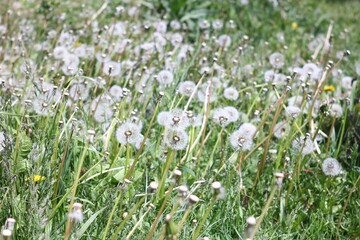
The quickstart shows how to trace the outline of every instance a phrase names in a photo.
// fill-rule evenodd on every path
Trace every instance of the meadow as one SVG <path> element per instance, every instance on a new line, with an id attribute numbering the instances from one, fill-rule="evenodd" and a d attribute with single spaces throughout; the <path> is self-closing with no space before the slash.
<path id="1" fill-rule="evenodd" d="M 314 0 L 156 0 L 72 1 L 50 0 L 10 1 L 0 0 L 0 207 L 1 239 L 67 240 L 72 239 L 196 239 L 360 239 L 360 88 L 360 37 L 359 22 L 360 1 Z"/>

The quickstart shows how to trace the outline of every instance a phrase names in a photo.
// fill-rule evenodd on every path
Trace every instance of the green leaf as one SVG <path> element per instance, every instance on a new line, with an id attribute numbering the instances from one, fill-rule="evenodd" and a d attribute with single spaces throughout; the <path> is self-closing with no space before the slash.
<path id="1" fill-rule="evenodd" d="M 82 226 L 79 230 L 77 234 L 77 239 L 80 239 L 85 232 L 88 228 L 93 222 L 102 211 L 106 208 L 108 207 L 105 207 L 101 209 L 92 215 Z"/>

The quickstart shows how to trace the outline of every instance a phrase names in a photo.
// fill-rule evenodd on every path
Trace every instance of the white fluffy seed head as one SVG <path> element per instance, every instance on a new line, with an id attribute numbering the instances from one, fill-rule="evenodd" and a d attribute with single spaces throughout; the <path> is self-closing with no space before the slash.
<path id="1" fill-rule="evenodd" d="M 160 85 L 167 85 L 171 83 L 172 83 L 174 77 L 172 72 L 171 72 L 167 70 L 163 70 L 158 73 L 157 78 L 156 80 L 158 81 Z"/>
<path id="2" fill-rule="evenodd" d="M 323 161 L 322 166 L 322 170 L 325 175 L 330 176 L 336 176 L 342 173 L 342 168 L 339 162 L 334 158 L 327 158 Z"/>
<path id="3" fill-rule="evenodd" d="M 278 69 L 282 67 L 285 63 L 285 59 L 283 55 L 282 54 L 278 52 L 274 52 L 274 53 L 270 55 L 269 60 L 270 64 L 275 68 Z"/>
<path id="4" fill-rule="evenodd" d="M 177 129 L 172 129 L 168 131 L 168 132 L 165 136 L 165 142 L 168 147 L 174 150 L 182 150 L 186 148 L 188 143 L 188 137 L 187 133 L 183 130 Z"/>
<path id="5" fill-rule="evenodd" d="M 255 226 L 256 225 L 256 221 L 255 217 L 251 216 L 246 219 L 247 224 L 251 226 Z"/>
<path id="6" fill-rule="evenodd" d="M 224 93 L 224 98 L 229 100 L 234 101 L 238 99 L 239 95 L 239 93 L 236 88 L 232 87 L 227 87 L 229 88 L 225 88 Z"/>
<path id="7" fill-rule="evenodd" d="M 232 133 L 229 138 L 229 141 L 234 150 L 240 150 L 242 151 L 249 150 L 252 148 L 253 144 L 253 142 L 251 138 L 247 133 L 242 130 L 239 129 Z"/>
<path id="8" fill-rule="evenodd" d="M 185 96 L 186 96 L 190 97 L 193 92 L 194 91 L 196 86 L 194 82 L 190 81 L 185 81 L 180 83 L 178 89 L 179 93 Z"/>
<path id="9" fill-rule="evenodd" d="M 292 147 L 298 152 L 301 152 L 303 156 L 307 155 L 311 153 L 315 150 L 314 144 L 310 137 L 299 137 L 295 139 L 294 139 L 292 143 Z"/>
<path id="10" fill-rule="evenodd" d="M 130 122 L 126 122 L 120 126 L 116 131 L 116 137 L 119 143 L 124 144 L 131 144 L 135 145 L 138 142 L 142 135 L 140 133 L 141 129 L 137 124 Z"/>

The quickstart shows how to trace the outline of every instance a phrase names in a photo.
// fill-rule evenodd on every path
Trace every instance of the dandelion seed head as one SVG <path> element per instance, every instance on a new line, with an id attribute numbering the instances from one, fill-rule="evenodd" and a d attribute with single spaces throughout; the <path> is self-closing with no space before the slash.
<path id="1" fill-rule="evenodd" d="M 174 150 L 182 150 L 186 148 L 188 143 L 188 137 L 187 133 L 183 130 L 177 129 L 170 129 L 165 136 L 165 142 L 168 147 Z"/>
<path id="2" fill-rule="evenodd" d="M 302 112 L 300 108 L 295 106 L 287 106 L 285 112 L 286 110 L 286 115 L 289 117 L 296 119 L 301 113 Z"/>
<path id="3" fill-rule="evenodd" d="M 325 175 L 330 176 L 336 176 L 342 173 L 342 168 L 339 162 L 334 158 L 326 158 L 322 163 L 322 170 Z"/>
<path id="4" fill-rule="evenodd" d="M 141 138 L 141 132 L 140 134 L 141 129 L 137 124 L 130 122 L 124 122 L 116 131 L 116 138 L 120 144 L 130 144 L 134 145 L 138 143 Z"/>
<path id="5" fill-rule="evenodd" d="M 239 129 L 232 133 L 229 138 L 229 141 L 231 145 L 234 150 L 243 150 L 241 151 L 249 150 L 252 148 L 253 144 L 251 137 L 244 132 L 245 131 Z"/>
<path id="6" fill-rule="evenodd" d="M 333 104 L 332 104 L 329 110 L 331 116 L 338 118 L 342 117 L 343 113 L 343 107 L 342 109 L 341 105 L 335 103 Z"/>
<path id="7" fill-rule="evenodd" d="M 256 131 L 256 126 L 252 125 L 254 124 L 248 123 L 243 123 L 239 128 L 239 129 L 243 134 L 248 136 L 249 138 L 253 138 Z"/>
<path id="8" fill-rule="evenodd" d="M 231 37 L 229 35 L 223 34 L 222 36 L 221 34 L 217 40 L 218 43 L 220 47 L 229 47 L 231 44 Z"/>
<path id="9" fill-rule="evenodd" d="M 159 83 L 161 85 L 167 85 L 173 82 L 173 77 L 174 79 L 173 73 L 167 70 L 163 70 L 159 72 L 156 79 Z"/>
<path id="10" fill-rule="evenodd" d="M 288 135 L 290 128 L 289 130 L 290 126 L 286 123 L 288 122 L 282 121 L 278 123 L 277 123 L 274 128 L 274 136 L 279 139 L 286 137 Z"/>
<path id="11" fill-rule="evenodd" d="M 301 136 L 293 140 L 292 145 L 296 152 L 301 152 L 303 156 L 310 154 L 315 150 L 315 147 L 313 142 L 310 137 L 306 136 L 306 137 Z"/>
<path id="12" fill-rule="evenodd" d="M 95 111 L 93 116 L 95 121 L 99 123 L 101 123 L 108 122 L 112 117 L 114 113 L 112 109 L 109 105 L 100 103 L 97 107 Z"/>
<path id="13" fill-rule="evenodd" d="M 239 96 L 239 92 L 235 89 L 237 88 L 231 87 L 227 87 L 229 88 L 225 88 L 224 93 L 224 98 L 232 101 L 236 101 L 237 100 Z"/>
<path id="14" fill-rule="evenodd" d="M 212 113 L 212 117 L 213 121 L 219 125 L 224 126 L 226 126 L 231 123 L 229 120 L 231 117 L 229 111 L 224 110 L 226 109 L 219 108 L 218 109 L 214 109 Z"/>
<path id="15" fill-rule="evenodd" d="M 180 94 L 182 94 L 182 95 L 190 97 L 193 92 L 194 91 L 196 86 L 194 82 L 190 81 L 185 81 L 180 83 L 178 89 Z"/>
<path id="16" fill-rule="evenodd" d="M 228 121 L 231 122 L 235 122 L 239 119 L 240 115 L 238 111 L 235 107 L 229 106 L 225 107 L 224 106 L 224 110 L 228 112 L 229 113 L 228 117 Z"/>
<path id="17" fill-rule="evenodd" d="M 277 69 L 281 68 L 285 63 L 285 59 L 283 55 L 282 54 L 278 52 L 275 52 L 271 54 L 269 58 L 269 61 L 272 66 Z"/>
<path id="18" fill-rule="evenodd" d="M 347 90 L 351 90 L 352 88 L 352 77 L 348 76 L 346 76 L 342 78 L 342 82 L 341 83 L 343 88 Z"/>

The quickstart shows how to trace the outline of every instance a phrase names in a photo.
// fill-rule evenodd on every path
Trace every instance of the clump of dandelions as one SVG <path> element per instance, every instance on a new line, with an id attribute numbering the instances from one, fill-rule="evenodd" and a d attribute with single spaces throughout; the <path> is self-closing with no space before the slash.
<path id="1" fill-rule="evenodd" d="M 334 158 L 326 158 L 322 163 L 322 170 L 325 175 L 330 176 L 336 176 L 342 173 L 342 168 L 339 162 Z"/>

